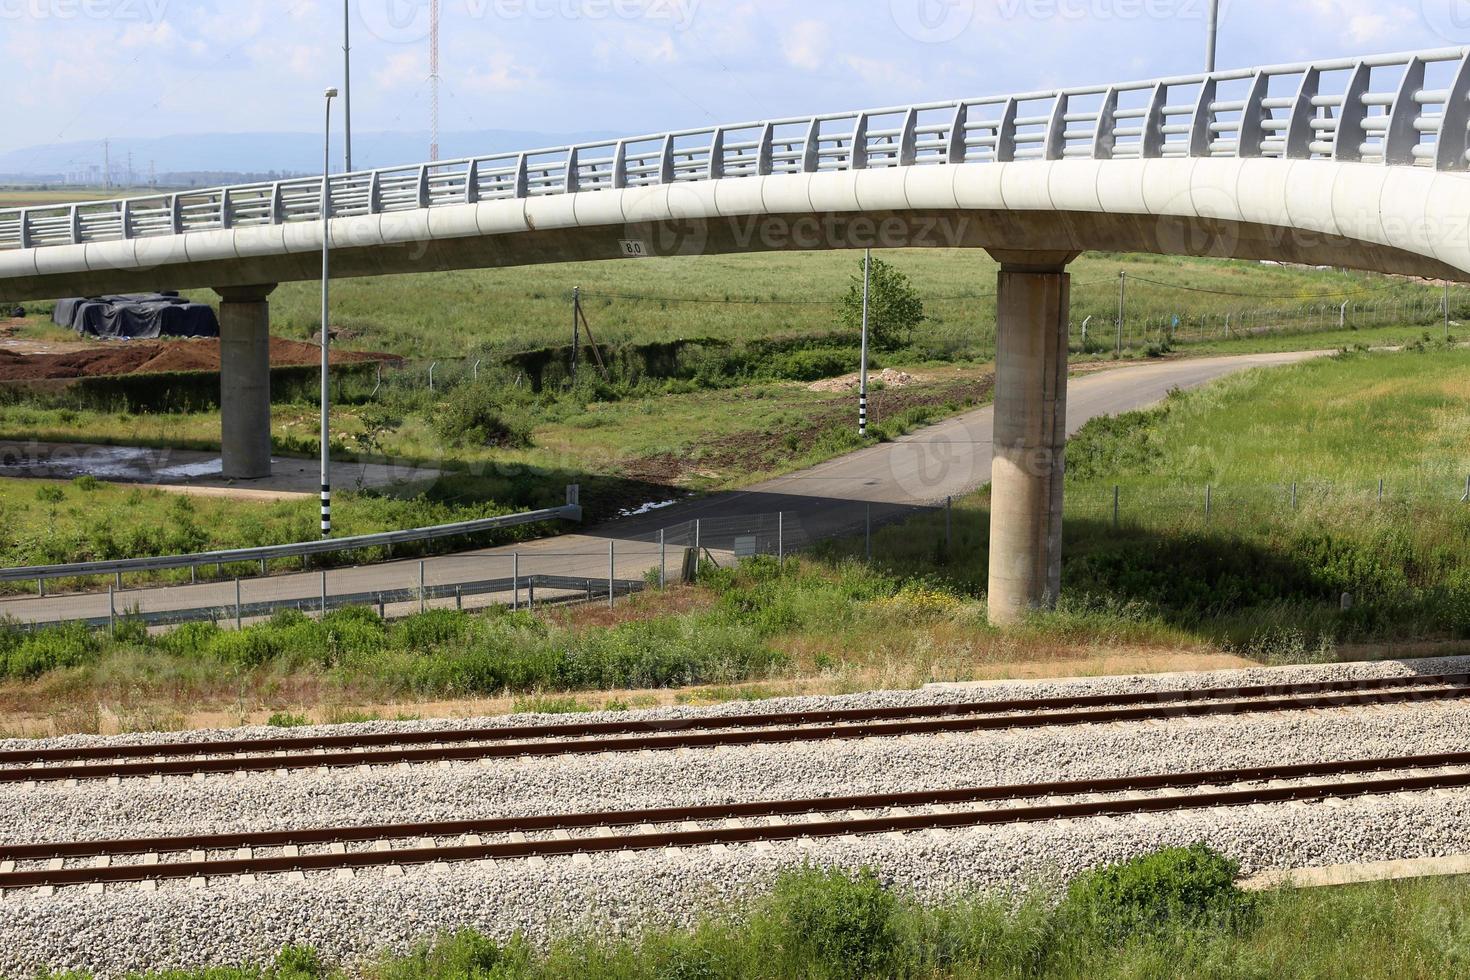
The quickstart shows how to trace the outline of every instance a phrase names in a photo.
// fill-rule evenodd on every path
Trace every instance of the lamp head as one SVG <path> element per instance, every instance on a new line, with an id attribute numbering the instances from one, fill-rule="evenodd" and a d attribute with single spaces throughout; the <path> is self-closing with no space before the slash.
<path id="1" fill-rule="evenodd" d="M 329 100 L 337 97 L 339 93 L 336 87 L 326 88 L 325 94 L 325 98 Z"/>

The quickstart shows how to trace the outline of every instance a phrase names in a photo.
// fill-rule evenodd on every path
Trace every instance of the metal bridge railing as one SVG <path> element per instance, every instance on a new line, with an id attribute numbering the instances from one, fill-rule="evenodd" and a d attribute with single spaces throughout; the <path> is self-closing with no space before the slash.
<path id="1" fill-rule="evenodd" d="M 483 202 L 751 176 L 1032 160 L 1191 158 L 1325 159 L 1461 171 L 1470 169 L 1470 48 L 1453 48 L 1237 70 L 1116 84 L 738 124 L 337 175 L 328 180 L 331 217 L 351 217 Z M 321 177 L 305 178 L 109 201 L 0 210 L 0 250 L 135 239 L 321 219 Z"/>

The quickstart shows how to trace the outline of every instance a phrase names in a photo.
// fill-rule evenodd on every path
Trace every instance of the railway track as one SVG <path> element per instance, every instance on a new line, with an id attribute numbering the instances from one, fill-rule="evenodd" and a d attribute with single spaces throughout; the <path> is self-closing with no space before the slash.
<path id="1" fill-rule="evenodd" d="M 1436 789 L 1470 788 L 1470 752 L 1042 783 L 798 800 L 782 800 L 619 811 L 406 824 L 265 831 L 124 840 L 0 844 L 0 890 L 42 888 L 227 878 L 416 865 L 758 843 L 1001 825 L 1388 794 Z"/>
<path id="2" fill-rule="evenodd" d="M 672 719 L 643 719 L 448 730 L 283 736 L 273 738 L 0 750 L 0 784 L 369 766 L 814 741 L 990 731 L 1261 712 L 1277 712 L 1470 698 L 1470 675 L 1437 675 L 1414 678 L 1387 678 L 1266 686 L 1137 692 L 1118 695 L 1084 695 L 944 704 Z"/>

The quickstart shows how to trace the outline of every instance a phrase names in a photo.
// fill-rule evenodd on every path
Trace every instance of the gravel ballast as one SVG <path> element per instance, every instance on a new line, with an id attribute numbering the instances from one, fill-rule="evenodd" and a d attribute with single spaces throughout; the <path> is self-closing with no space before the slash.
<path id="1" fill-rule="evenodd" d="M 85 968 L 110 977 L 133 969 L 261 962 L 289 943 L 313 944 L 332 960 L 355 961 L 430 938 L 441 929 L 471 925 L 501 937 L 520 929 L 538 941 L 579 929 L 672 925 L 761 892 L 779 869 L 806 861 L 853 867 L 872 864 L 899 886 L 930 899 L 974 889 L 1006 889 L 1070 877 L 1085 868 L 1157 847 L 1203 840 L 1240 859 L 1248 872 L 1470 852 L 1470 792 L 1453 791 L 1258 807 L 812 842 L 359 872 L 351 881 L 324 874 L 144 891 L 136 886 L 9 893 L 0 903 L 0 974 L 31 977 L 41 969 Z M 16 842 L 411 821 L 851 794 L 1461 751 L 1470 735 L 1470 704 L 1433 703 L 892 739 L 271 774 L 0 787 L 0 839 Z M 1106 678 L 734 704 L 711 709 L 660 709 L 639 715 L 673 717 L 1298 682 L 1470 671 L 1470 658 L 1251 670 L 1153 678 Z M 362 724 L 363 730 L 447 730 L 500 722 Z M 129 737 L 128 743 L 240 737 L 237 732 Z M 73 737 L 3 747 L 94 744 L 109 740 Z"/>

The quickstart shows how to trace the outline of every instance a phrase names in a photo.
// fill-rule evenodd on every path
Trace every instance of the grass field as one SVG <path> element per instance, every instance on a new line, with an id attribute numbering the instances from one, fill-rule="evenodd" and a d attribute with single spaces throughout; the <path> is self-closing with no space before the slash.
<path id="1" fill-rule="evenodd" d="M 874 535 L 874 568 L 855 561 L 863 542 L 838 542 L 784 567 L 761 561 L 735 572 L 710 570 L 699 587 L 641 596 L 616 610 L 562 612 L 556 649 L 575 649 L 623 622 L 654 623 L 678 636 L 719 626 L 738 639 L 739 663 L 761 666 L 720 674 L 597 677 L 504 673 L 497 665 L 516 655 L 514 645 L 443 642 L 432 647 L 446 668 L 425 675 L 382 645 L 366 647 L 358 659 L 320 658 L 336 628 L 297 625 L 260 644 L 261 658 L 243 663 L 207 645 L 185 651 L 132 638 L 84 643 L 77 636 L 10 657 L 0 701 L 13 726 L 26 729 L 66 702 L 90 704 L 115 716 L 148 716 L 157 704 L 194 705 L 209 713 L 235 709 L 241 722 L 261 712 L 310 710 L 313 704 L 414 704 L 598 692 L 570 708 L 616 702 L 620 686 L 727 685 L 726 690 L 697 695 L 717 699 L 816 689 L 840 691 L 1031 673 L 1088 673 L 1142 655 L 1198 666 L 1225 655 L 1269 662 L 1327 661 L 1349 647 L 1370 656 L 1428 641 L 1440 653 L 1470 648 L 1470 505 L 1459 502 L 1470 463 L 1470 350 L 1428 348 L 1397 353 L 1353 354 L 1243 375 L 1170 399 L 1158 409 L 1092 422 L 1071 442 L 1063 594 L 1059 609 L 1012 631 L 986 625 L 987 500 L 983 493 L 958 503 L 947 549 L 942 515 L 923 515 Z M 86 490 L 71 488 L 54 522 L 44 501 L 26 500 L 26 526 L 66 522 L 90 508 Z M 1112 524 L 1113 486 L 1119 487 L 1119 525 Z M 108 525 L 133 525 L 122 509 Z M 1206 483 L 1213 487 L 1209 516 L 1204 507 Z M 95 711 L 83 727 L 101 724 Z"/>
<path id="2" fill-rule="evenodd" d="M 104 200 L 119 197 L 145 193 L 136 189 L 125 192 L 121 190 L 105 190 L 101 187 L 89 188 L 67 188 L 47 189 L 8 187 L 0 187 L 0 208 L 41 206 L 55 204 L 65 204 L 80 201 Z"/>
<path id="3" fill-rule="evenodd" d="M 1414 638 L 1470 639 L 1470 506 L 1460 501 L 1470 464 L 1469 350 L 1427 349 L 1400 353 L 1356 354 L 1234 376 L 1150 410 L 1092 422 L 1069 443 L 1063 608 L 1163 620 L 1200 639 L 1255 655 L 1303 657 L 1342 641 L 1364 642 Z M 984 492 L 959 503 L 954 553 L 970 557 L 939 572 L 941 582 L 963 594 L 980 595 L 985 587 L 988 507 Z M 899 575 L 931 575 L 943 518 L 925 517 L 879 534 L 873 552 Z M 1117 528 L 1113 517 L 1114 487 L 1119 501 Z M 838 549 L 853 554 L 859 543 Z"/>
<path id="4" fill-rule="evenodd" d="M 836 252 L 746 255 L 588 263 L 342 281 L 334 291 L 334 320 L 358 345 L 427 357 L 452 357 L 569 342 L 572 288 L 582 287 L 587 316 L 599 341 L 612 344 L 699 337 L 744 340 L 776 334 L 824 334 L 837 328 L 836 304 L 860 269 L 859 254 Z M 1185 331 L 1199 330 L 1198 317 L 1209 315 L 1208 332 L 1223 335 L 1223 315 L 1234 312 L 1237 329 L 1244 311 L 1285 313 L 1332 304 L 1333 313 L 1314 313 L 1310 324 L 1324 327 L 1336 321 L 1336 305 L 1344 301 L 1387 308 L 1396 302 L 1440 303 L 1439 291 L 1412 280 L 1250 263 L 1097 253 L 1086 255 L 1073 264 L 1073 319 L 1077 328 L 1092 315 L 1099 344 L 1112 347 L 1120 271 L 1128 272 L 1129 341 L 1137 342 L 1177 314 Z M 931 319 L 920 332 L 918 346 L 933 352 L 988 359 L 993 348 L 996 264 L 983 251 L 899 250 L 883 256 L 912 279 Z M 311 283 L 284 284 L 271 300 L 278 328 L 288 336 L 307 336 L 319 327 L 319 298 Z M 1187 289 L 1150 285 L 1145 278 Z"/>
<path id="5" fill-rule="evenodd" d="M 1016 905 L 982 894 L 963 895 L 929 905 L 884 884 L 876 871 L 799 868 L 784 872 L 767 895 L 683 929 L 632 928 L 630 937 L 588 931 L 539 950 L 520 937 L 498 942 L 471 930 L 443 935 L 406 955 L 389 953 L 350 972 L 301 946 L 283 950 L 269 966 L 148 974 L 136 980 L 322 980 L 352 976 L 376 980 L 665 980 L 695 976 L 704 980 L 1041 980 L 1212 977 L 1220 980 L 1362 978 L 1366 980 L 1432 980 L 1466 974 L 1470 883 L 1455 877 L 1252 895 L 1233 884 L 1234 864 L 1199 846 L 1160 852 L 1088 873 L 1052 896 L 1036 895 Z"/>

